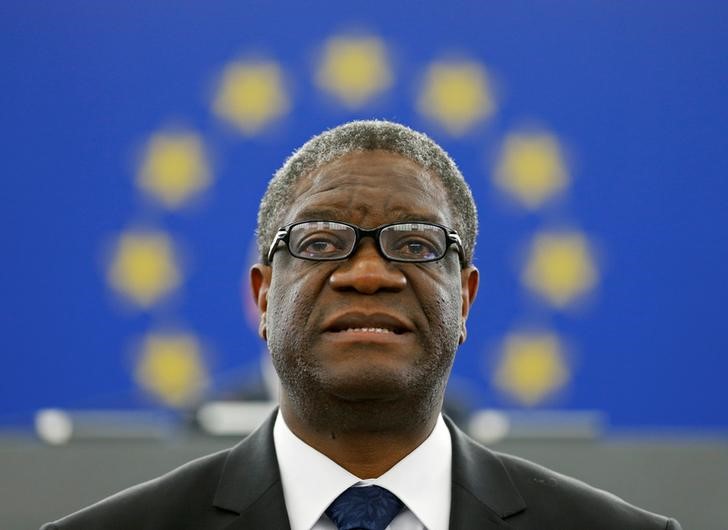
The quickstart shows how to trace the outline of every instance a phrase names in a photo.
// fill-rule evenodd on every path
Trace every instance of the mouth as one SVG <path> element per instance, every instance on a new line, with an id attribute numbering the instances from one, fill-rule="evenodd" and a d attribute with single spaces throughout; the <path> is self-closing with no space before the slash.
<path id="1" fill-rule="evenodd" d="M 413 331 L 414 327 L 407 320 L 392 315 L 381 313 L 368 314 L 360 313 L 349 313 L 332 318 L 323 326 L 324 332 L 339 335 L 360 335 L 364 334 L 384 336 L 402 335 L 409 332 Z"/>

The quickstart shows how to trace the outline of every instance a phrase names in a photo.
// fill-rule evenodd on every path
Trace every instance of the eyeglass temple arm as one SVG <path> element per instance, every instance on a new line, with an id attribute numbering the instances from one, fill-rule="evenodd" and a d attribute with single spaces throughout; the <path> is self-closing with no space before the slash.
<path id="1" fill-rule="evenodd" d="M 447 232 L 451 240 L 456 243 L 457 249 L 461 262 L 463 266 L 467 265 L 467 262 L 465 258 L 463 244 L 462 246 L 462 241 L 459 235 L 455 231 L 451 230 Z"/>
<path id="2" fill-rule="evenodd" d="M 279 243 L 284 240 L 288 233 L 288 228 L 284 227 L 279 229 L 273 239 L 268 251 L 267 258 L 268 264 L 270 264 L 272 260 L 274 254 L 277 249 Z"/>

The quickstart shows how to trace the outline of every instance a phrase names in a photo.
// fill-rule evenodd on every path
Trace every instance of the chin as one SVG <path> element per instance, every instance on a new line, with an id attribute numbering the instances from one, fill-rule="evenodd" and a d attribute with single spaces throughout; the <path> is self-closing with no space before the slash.
<path id="1" fill-rule="evenodd" d="M 430 420 L 434 411 L 439 412 L 449 367 L 444 358 L 432 358 L 430 363 L 418 363 L 410 358 L 391 356 L 368 357 L 353 355 L 347 358 L 338 357 L 337 362 L 311 362 L 311 357 L 304 359 L 299 357 L 300 362 L 277 365 L 287 403 L 298 417 L 320 430 L 354 431 L 358 430 L 381 431 L 403 430 Z"/>
<path id="2" fill-rule="evenodd" d="M 406 396 L 406 391 L 402 387 L 391 385 L 372 385 L 342 384 L 330 388 L 329 393 L 335 399 L 352 403 L 384 403 L 392 401 L 402 401 Z"/>
<path id="3" fill-rule="evenodd" d="M 357 401 L 375 400 L 379 401 L 400 400 L 412 393 L 412 387 L 413 377 L 409 374 L 391 370 L 376 369 L 368 365 L 366 369 L 347 371 L 348 373 L 329 374 L 321 383 L 323 388 L 332 395 L 342 400 Z"/>

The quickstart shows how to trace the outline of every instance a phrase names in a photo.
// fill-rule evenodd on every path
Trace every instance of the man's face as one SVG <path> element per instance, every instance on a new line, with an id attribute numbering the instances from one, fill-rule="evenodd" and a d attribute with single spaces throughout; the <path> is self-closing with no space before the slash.
<path id="1" fill-rule="evenodd" d="M 465 319 L 477 286 L 477 271 L 471 267 L 462 270 L 454 248 L 440 261 L 420 264 L 391 262 L 379 255 L 374 239 L 364 237 L 354 255 L 347 260 L 327 262 L 308 261 L 292 257 L 283 246 L 275 253 L 271 266 L 255 265 L 251 274 L 254 293 L 261 315 L 261 335 L 265 338 L 284 388 L 283 407 L 289 402 L 303 414 L 340 402 L 426 400 L 429 407 L 438 407 L 458 343 L 465 339 Z M 454 221 L 441 182 L 411 160 L 384 150 L 349 154 L 307 175 L 298 183 L 293 204 L 282 224 L 317 219 L 344 221 L 367 229 L 398 221 L 430 221 L 451 227 Z"/>

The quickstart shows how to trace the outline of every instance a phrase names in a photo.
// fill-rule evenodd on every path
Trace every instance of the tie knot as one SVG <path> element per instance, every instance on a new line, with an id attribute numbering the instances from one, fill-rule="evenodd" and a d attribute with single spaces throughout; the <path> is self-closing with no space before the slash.
<path id="1" fill-rule="evenodd" d="M 356 529 L 371 530 L 384 530 L 396 516 L 402 508 L 403 504 L 396 495 L 385 489 L 378 486 L 366 486 L 362 487 L 350 487 L 337 497 L 325 512 L 336 525 L 338 530 L 352 530 Z"/>

